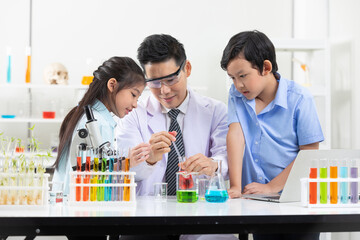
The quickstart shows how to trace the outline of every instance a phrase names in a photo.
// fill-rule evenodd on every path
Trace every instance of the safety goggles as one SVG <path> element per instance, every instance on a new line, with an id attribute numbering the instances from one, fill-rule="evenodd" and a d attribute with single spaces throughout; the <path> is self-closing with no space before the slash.
<path id="1" fill-rule="evenodd" d="M 171 86 L 179 82 L 179 76 L 183 67 L 185 64 L 186 60 L 184 60 L 177 71 L 173 73 L 166 76 L 161 77 L 152 79 L 146 79 L 147 85 L 150 88 L 161 88 L 162 84 L 163 84 L 166 86 Z"/>

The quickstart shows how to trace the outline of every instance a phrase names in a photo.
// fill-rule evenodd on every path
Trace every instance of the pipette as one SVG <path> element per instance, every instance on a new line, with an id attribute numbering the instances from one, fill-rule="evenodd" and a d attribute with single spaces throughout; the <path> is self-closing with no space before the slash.
<path id="1" fill-rule="evenodd" d="M 180 153 L 178 149 L 176 143 L 175 145 L 175 141 L 172 142 L 172 143 L 177 154 L 179 163 L 179 168 L 181 163 L 182 163 L 183 159 L 183 158 Z M 174 132 L 169 132 L 169 133 L 175 137 L 173 133 Z"/>

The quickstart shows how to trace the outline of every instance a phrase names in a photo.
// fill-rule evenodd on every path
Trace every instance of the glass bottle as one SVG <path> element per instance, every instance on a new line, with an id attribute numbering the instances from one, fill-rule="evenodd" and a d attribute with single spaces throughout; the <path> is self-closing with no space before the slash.
<path id="1" fill-rule="evenodd" d="M 208 189 L 207 190 L 205 196 L 206 201 L 211 202 L 218 202 L 218 203 L 227 201 L 228 197 L 228 193 L 225 186 L 225 182 L 223 177 L 221 173 L 221 161 L 216 161 L 218 166 L 217 170 L 213 175 L 210 180 Z"/>

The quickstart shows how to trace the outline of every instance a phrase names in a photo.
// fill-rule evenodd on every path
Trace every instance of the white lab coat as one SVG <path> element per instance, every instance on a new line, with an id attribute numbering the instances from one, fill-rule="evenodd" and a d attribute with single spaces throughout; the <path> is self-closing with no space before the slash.
<path id="1" fill-rule="evenodd" d="M 222 160 L 222 173 L 225 179 L 228 179 L 228 170 L 226 146 L 226 135 L 228 130 L 227 117 L 227 109 L 225 104 L 221 102 L 208 97 L 202 96 L 188 88 L 190 98 L 188 108 L 184 118 L 183 137 L 186 157 L 192 156 L 198 153 L 201 153 L 208 157 L 211 157 L 215 159 Z M 167 131 L 165 114 L 162 111 L 160 103 L 151 95 L 143 101 L 138 104 L 138 108 L 133 111 L 127 116 L 120 121 L 116 130 L 117 142 L 119 148 L 127 148 L 136 146 L 143 142 L 148 142 L 152 134 L 162 131 Z M 145 161 L 129 170 L 136 172 L 137 190 L 138 195 L 153 195 L 153 183 L 164 181 L 166 167 L 167 165 L 168 154 L 164 154 L 163 159 L 154 165 L 150 166 Z"/>

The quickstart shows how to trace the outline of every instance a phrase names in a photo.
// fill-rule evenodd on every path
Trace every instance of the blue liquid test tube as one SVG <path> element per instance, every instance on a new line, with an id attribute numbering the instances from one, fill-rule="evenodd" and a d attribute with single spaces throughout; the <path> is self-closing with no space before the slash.
<path id="1" fill-rule="evenodd" d="M 340 185 L 340 202 L 343 204 L 347 204 L 348 202 L 349 197 L 348 193 L 348 189 L 349 187 L 348 182 L 341 182 Z M 340 166 L 340 178 L 348 178 L 348 168 L 347 159 L 342 159 Z"/>
<path id="2" fill-rule="evenodd" d="M 358 192 L 358 182 L 350 182 L 350 199 L 351 203 L 355 204 L 358 203 L 359 199 Z M 357 159 L 352 159 L 351 161 L 350 174 L 350 178 L 358 178 L 358 172 Z"/>

